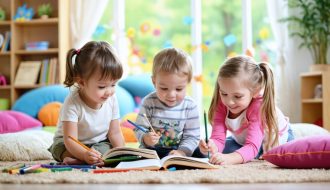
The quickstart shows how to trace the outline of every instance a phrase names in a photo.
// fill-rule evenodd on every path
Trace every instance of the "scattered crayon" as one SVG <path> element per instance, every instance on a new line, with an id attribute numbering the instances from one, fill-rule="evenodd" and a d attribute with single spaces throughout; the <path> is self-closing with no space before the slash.
<path id="1" fill-rule="evenodd" d="M 2 170 L 2 172 L 7 172 L 8 174 L 10 170 L 12 170 L 19 169 L 25 167 L 25 164 L 23 163 L 18 163 L 20 164 L 15 164 L 7 167 Z"/>
<path id="2" fill-rule="evenodd" d="M 51 168 L 50 170 L 53 172 L 57 172 L 68 171 L 72 171 L 72 168 L 70 167 L 64 167 L 62 168 Z"/>
<path id="3" fill-rule="evenodd" d="M 21 174 L 29 173 L 36 169 L 37 169 L 41 167 L 41 164 L 36 164 L 38 165 L 35 165 L 23 168 L 20 169 L 19 172 Z"/>

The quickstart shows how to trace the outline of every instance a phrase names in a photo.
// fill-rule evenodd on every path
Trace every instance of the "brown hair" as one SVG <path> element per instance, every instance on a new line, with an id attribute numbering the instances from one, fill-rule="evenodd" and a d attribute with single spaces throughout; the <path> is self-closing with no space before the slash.
<path id="1" fill-rule="evenodd" d="M 250 91 L 254 93 L 263 89 L 264 91 L 263 96 L 263 100 L 261 108 L 261 112 L 262 124 L 265 131 L 267 141 L 265 145 L 265 149 L 267 150 L 277 145 L 278 141 L 278 127 L 276 111 L 275 102 L 274 78 L 273 73 L 268 63 L 260 62 L 262 63 L 256 63 L 254 59 L 251 57 L 240 55 L 227 59 L 222 66 L 219 71 L 216 84 L 208 114 L 208 118 L 211 124 L 213 125 L 214 114 L 217 109 L 218 104 L 220 100 L 219 93 L 220 86 L 218 82 L 220 78 L 230 78 L 244 76 L 246 84 L 250 87 Z"/>
<path id="2" fill-rule="evenodd" d="M 188 78 L 188 82 L 190 82 L 192 78 L 192 65 L 190 56 L 188 54 L 181 50 L 176 48 L 166 48 L 156 54 L 153 61 L 152 76 L 154 77 L 160 72 L 164 72 L 178 74 L 183 74 L 187 76 Z"/>
<path id="3" fill-rule="evenodd" d="M 121 78 L 123 73 L 122 65 L 114 50 L 110 44 L 106 42 L 102 41 L 96 42 L 97 41 L 92 41 L 87 43 L 80 49 L 70 49 L 67 54 L 66 63 L 66 75 L 64 83 L 67 87 L 73 86 L 77 77 L 88 80 L 96 71 L 100 71 L 100 79 L 106 79 L 110 78 L 112 80 L 116 80 Z"/>

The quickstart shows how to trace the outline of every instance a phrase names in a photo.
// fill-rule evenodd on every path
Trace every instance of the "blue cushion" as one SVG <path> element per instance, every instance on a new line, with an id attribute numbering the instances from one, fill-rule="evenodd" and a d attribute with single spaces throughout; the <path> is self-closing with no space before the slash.
<path id="1" fill-rule="evenodd" d="M 139 97 L 143 98 L 144 97 L 151 92 L 155 91 L 154 90 L 154 87 L 152 83 L 151 76 L 148 74 L 141 74 L 139 75 L 135 75 L 129 76 L 123 80 L 120 81 L 119 84 L 121 87 L 125 88 L 128 92 L 132 94 L 133 97 Z"/>
<path id="2" fill-rule="evenodd" d="M 126 90 L 120 86 L 117 86 L 116 90 L 116 94 L 118 101 L 120 113 L 120 117 L 122 117 L 129 113 L 133 112 L 135 108 L 135 104 L 134 99 L 130 93 Z"/>
<path id="3" fill-rule="evenodd" d="M 37 115 L 40 109 L 45 105 L 50 102 L 55 102 L 53 101 L 61 102 L 63 103 L 65 99 L 69 92 L 69 89 L 61 85 L 53 85 L 49 86 L 46 86 L 31 90 L 22 95 L 15 103 L 12 108 L 12 110 L 19 111 L 27 114 L 37 119 Z"/>

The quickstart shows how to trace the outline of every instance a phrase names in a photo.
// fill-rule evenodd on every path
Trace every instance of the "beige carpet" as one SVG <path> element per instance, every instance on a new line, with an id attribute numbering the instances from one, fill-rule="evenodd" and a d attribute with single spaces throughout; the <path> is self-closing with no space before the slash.
<path id="1" fill-rule="evenodd" d="M 318 169 L 305 169 L 301 170 L 291 169 L 281 169 L 265 161 L 254 161 L 247 164 L 224 166 L 217 170 L 191 170 L 169 171 L 134 171 L 118 173 L 102 174 L 96 174 L 84 172 L 77 170 L 69 172 L 49 173 L 30 174 L 22 175 L 12 175 L 5 173 L 0 173 L 0 183 L 40 184 L 61 183 L 93 183 L 130 184 L 151 184 L 158 183 L 162 184 L 171 183 L 181 184 L 196 183 L 290 183 L 313 182 L 330 182 L 330 170 Z M 13 164 L 13 162 L 0 162 L 0 169 L 9 164 Z M 33 161 L 26 164 L 39 163 L 45 163 L 48 161 Z"/>

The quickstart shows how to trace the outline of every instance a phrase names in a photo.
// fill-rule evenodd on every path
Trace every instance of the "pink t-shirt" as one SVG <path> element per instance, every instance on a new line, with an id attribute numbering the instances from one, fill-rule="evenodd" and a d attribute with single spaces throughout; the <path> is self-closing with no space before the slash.
<path id="1" fill-rule="evenodd" d="M 237 142 L 243 146 L 235 152 L 240 153 L 245 163 L 255 158 L 263 141 L 264 137 L 264 132 L 261 121 L 260 110 L 262 102 L 262 98 L 257 98 L 253 99 L 249 106 L 246 110 L 244 120 L 239 128 L 234 130 L 230 129 L 226 124 L 227 113 L 228 111 L 224 104 L 220 101 L 218 108 L 215 113 L 214 118 L 211 136 L 210 138 L 214 141 L 218 148 L 219 153 L 223 151 L 226 139 L 226 134 L 227 130 L 230 130 L 235 140 L 235 137 L 244 138 L 244 142 Z M 287 138 L 288 124 L 288 120 L 278 108 L 277 111 L 277 115 L 280 134 L 280 144 L 285 143 Z"/>

